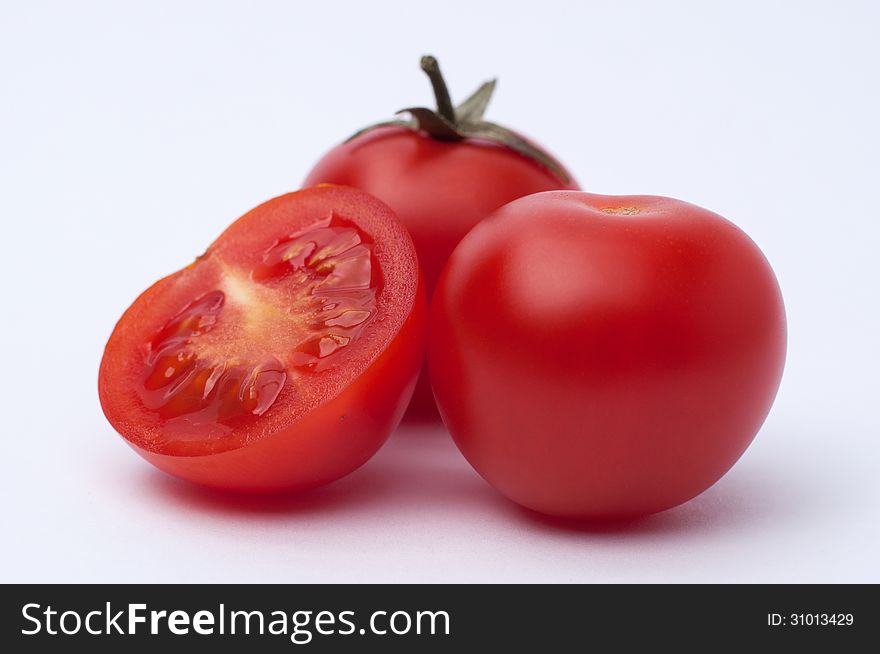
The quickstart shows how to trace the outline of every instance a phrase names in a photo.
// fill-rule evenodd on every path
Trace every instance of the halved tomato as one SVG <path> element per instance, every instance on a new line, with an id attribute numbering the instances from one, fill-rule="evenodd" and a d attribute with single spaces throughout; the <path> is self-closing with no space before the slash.
<path id="1" fill-rule="evenodd" d="M 99 396 L 107 419 L 137 452 L 161 469 L 176 476 L 213 487 L 260 492 L 307 488 L 332 481 L 359 467 L 373 455 L 397 425 L 410 398 L 424 353 L 425 297 L 415 250 L 407 232 L 387 206 L 365 193 L 346 187 L 325 185 L 272 199 L 236 221 L 194 263 L 156 283 L 136 299 L 117 324 L 105 349 L 99 375 Z"/>

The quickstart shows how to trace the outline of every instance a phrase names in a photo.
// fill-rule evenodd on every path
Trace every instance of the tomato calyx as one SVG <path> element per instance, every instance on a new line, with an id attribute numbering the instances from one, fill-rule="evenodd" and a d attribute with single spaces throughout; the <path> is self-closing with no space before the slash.
<path id="1" fill-rule="evenodd" d="M 346 142 L 350 141 L 365 133 L 377 128 L 393 126 L 423 132 L 435 140 L 453 142 L 473 139 L 491 142 L 508 148 L 530 159 L 550 171 L 563 183 L 569 183 L 570 177 L 564 167 L 551 155 L 504 126 L 483 119 L 498 80 L 493 79 L 483 83 L 477 90 L 457 106 L 453 105 L 449 91 L 436 58 L 429 54 L 421 57 L 420 66 L 430 80 L 434 92 L 437 108 L 410 107 L 399 110 L 396 114 L 409 114 L 409 120 L 400 119 L 373 124 L 355 133 Z"/>

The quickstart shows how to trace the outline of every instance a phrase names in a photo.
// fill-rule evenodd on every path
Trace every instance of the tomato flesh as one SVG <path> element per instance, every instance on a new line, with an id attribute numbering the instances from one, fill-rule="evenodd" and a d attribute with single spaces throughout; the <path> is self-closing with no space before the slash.
<path id="1" fill-rule="evenodd" d="M 262 415 L 277 398 L 288 376 L 283 365 L 275 356 L 265 355 L 260 359 L 218 358 L 212 354 L 205 340 L 218 321 L 225 299 L 224 293 L 218 290 L 210 292 L 196 300 L 170 322 L 150 344 L 150 351 L 146 360 L 144 384 L 140 391 L 145 406 L 156 411 L 162 419 L 170 420 L 186 414 L 193 424 L 226 423 L 247 415 Z"/>
<path id="2" fill-rule="evenodd" d="M 408 236 L 388 208 L 354 189 L 325 187 L 271 201 L 240 220 L 190 266 L 156 284 L 140 297 L 119 323 L 108 345 L 101 371 L 101 401 L 110 420 L 133 445 L 152 454 L 177 457 L 214 455 L 250 446 L 255 442 L 287 431 L 290 438 L 321 438 L 321 434 L 294 433 L 293 423 L 345 390 L 346 385 L 360 385 L 360 376 L 381 358 L 390 341 L 401 336 L 393 331 L 406 325 L 407 352 L 420 350 L 420 325 L 410 325 L 422 298 L 415 254 Z M 394 380 L 373 380 L 389 386 L 386 428 L 402 410 L 418 369 L 417 354 L 391 364 Z M 376 227 L 392 243 L 379 246 L 373 240 Z M 196 479 L 214 485 L 227 486 L 221 470 L 215 479 Z M 364 218 L 356 210 L 379 212 L 379 218 Z M 243 485 L 262 487 L 266 479 Z"/>

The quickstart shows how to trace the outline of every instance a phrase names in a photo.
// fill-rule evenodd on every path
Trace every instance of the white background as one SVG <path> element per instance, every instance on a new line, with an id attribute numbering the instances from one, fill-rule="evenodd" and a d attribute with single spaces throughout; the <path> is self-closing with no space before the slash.
<path id="1" fill-rule="evenodd" d="M 397 2 L 87 3 L 3 3 L 0 12 L 0 289 L 0 371 L 3 537 L 0 541 L 0 581 L 547 581 L 798 581 L 879 582 L 880 503 L 878 390 L 880 191 L 879 4 L 868 2 L 621 3 L 617 2 L 447 2 Z M 323 152 L 361 126 L 405 106 L 430 102 L 429 86 L 416 65 L 425 51 L 438 55 L 457 99 L 494 74 L 501 80 L 489 117 L 534 136 L 568 164 L 585 189 L 605 193 L 652 193 L 688 199 L 733 219 L 761 245 L 779 275 L 790 321 L 789 359 L 778 402 L 752 447 L 730 473 L 700 498 L 663 514 L 617 527 L 572 526 L 537 517 L 501 499 L 470 469 L 443 431 L 400 430 L 367 466 L 335 485 L 297 499 L 224 499 L 164 476 L 136 456 L 103 418 L 96 394 L 96 374 L 104 343 L 121 311 L 153 280 L 190 262 L 232 219 L 269 197 L 294 189 Z"/>

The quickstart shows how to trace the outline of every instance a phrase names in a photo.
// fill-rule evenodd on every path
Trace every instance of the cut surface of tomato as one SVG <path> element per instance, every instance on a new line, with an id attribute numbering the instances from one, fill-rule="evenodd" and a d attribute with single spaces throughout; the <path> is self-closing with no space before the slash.
<path id="1" fill-rule="evenodd" d="M 423 345 L 424 299 L 415 252 L 408 234 L 386 206 L 362 192 L 342 187 L 324 186 L 270 200 L 236 222 L 193 264 L 158 282 L 139 297 L 120 320 L 107 346 L 98 381 L 102 405 L 112 425 L 142 454 L 172 473 L 211 485 L 256 490 L 306 486 L 340 476 L 361 464 L 384 440 L 396 424 L 412 390 Z M 265 461 L 265 441 L 282 441 L 301 454 L 311 448 L 323 452 L 336 437 L 349 439 L 344 448 L 331 459 Z M 206 462 L 167 465 L 167 459 L 200 458 L 228 454 L 214 473 L 205 473 Z M 312 433 L 300 421 L 317 416 L 327 434 Z M 250 449 L 261 461 L 253 479 L 246 479 Z"/>

